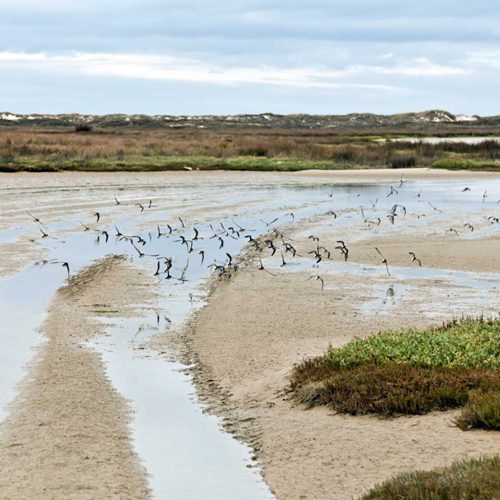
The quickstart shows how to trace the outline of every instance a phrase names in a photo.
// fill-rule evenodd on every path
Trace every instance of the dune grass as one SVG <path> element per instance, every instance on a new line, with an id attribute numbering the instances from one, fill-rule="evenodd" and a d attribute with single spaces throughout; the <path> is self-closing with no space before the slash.
<path id="1" fill-rule="evenodd" d="M 500 320 L 480 318 L 454 321 L 439 327 L 420 330 L 388 331 L 362 339 L 356 339 L 339 348 L 330 347 L 323 356 L 306 360 L 294 368 L 291 378 L 291 386 L 295 399 L 309 406 L 327 405 L 339 412 L 354 414 L 374 413 L 383 415 L 406 414 L 420 414 L 435 410 L 444 410 L 461 406 L 471 402 L 471 391 L 479 391 L 485 394 L 482 413 L 493 429 L 496 412 L 494 408 L 498 401 L 495 395 L 500 394 Z M 479 427 L 479 418 L 471 420 L 470 427 Z"/>
<path id="2" fill-rule="evenodd" d="M 422 500 L 453 500 L 457 499 L 472 500 L 492 500 L 500 498 L 500 456 L 494 456 L 477 459 L 467 459 L 455 462 L 451 466 L 430 471 L 420 471 L 403 473 L 381 484 L 362 497 L 362 500 L 399 500 L 403 499 Z"/>

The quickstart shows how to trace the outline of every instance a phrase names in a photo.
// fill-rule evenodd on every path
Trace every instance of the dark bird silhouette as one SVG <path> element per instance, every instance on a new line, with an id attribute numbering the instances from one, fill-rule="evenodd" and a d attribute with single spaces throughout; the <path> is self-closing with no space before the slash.
<path id="1" fill-rule="evenodd" d="M 410 251 L 409 254 L 410 255 L 412 256 L 411 263 L 415 262 L 415 260 L 418 264 L 420 268 L 421 266 L 421 260 L 417 258 L 414 252 Z"/>
<path id="2" fill-rule="evenodd" d="M 142 204 L 139 203 L 135 205 L 138 206 L 140 209 L 141 213 L 143 212 L 145 208 L 144 207 Z"/>
<path id="3" fill-rule="evenodd" d="M 41 223 L 40 219 L 32 215 L 31 213 L 27 212 L 26 212 L 31 218 L 33 221 L 33 222 L 41 224 Z"/>
<path id="4" fill-rule="evenodd" d="M 282 251 L 281 253 L 281 257 L 282 261 L 281 265 L 282 267 L 286 265 L 288 263 L 285 260 L 283 253 Z"/>
<path id="5" fill-rule="evenodd" d="M 224 241 L 222 237 L 218 237 L 218 239 L 220 243 L 219 249 L 222 249 L 224 245 Z"/>
<path id="6" fill-rule="evenodd" d="M 100 214 L 99 212 L 95 212 L 94 215 L 96 218 L 96 223 L 99 223 L 100 219 Z"/>
<path id="7" fill-rule="evenodd" d="M 182 217 L 178 217 L 178 219 L 181 223 L 182 228 L 186 228 L 185 227 L 184 221 L 180 218 Z"/>
<path id="8" fill-rule="evenodd" d="M 117 199 L 116 195 L 114 198 L 116 205 L 120 205 L 122 203 Z"/>
<path id="9" fill-rule="evenodd" d="M 472 232 L 474 231 L 474 227 L 473 225 L 469 223 L 465 223 L 464 226 L 465 227 L 469 229 L 470 229 L 471 233 Z"/>
<path id="10" fill-rule="evenodd" d="M 388 261 L 387 260 L 376 246 L 375 249 L 377 252 L 382 258 L 382 263 L 385 264 L 386 268 L 386 270 L 389 277 L 390 275 L 389 269 L 388 265 Z"/>
<path id="11" fill-rule="evenodd" d="M 64 267 L 66 269 L 68 277 L 70 276 L 70 270 L 69 263 L 67 262 L 62 262 L 62 267 Z"/>
<path id="12" fill-rule="evenodd" d="M 197 253 L 199 253 L 200 256 L 201 254 L 201 264 L 203 264 L 205 256 L 205 251 L 203 250 L 201 250 Z"/>

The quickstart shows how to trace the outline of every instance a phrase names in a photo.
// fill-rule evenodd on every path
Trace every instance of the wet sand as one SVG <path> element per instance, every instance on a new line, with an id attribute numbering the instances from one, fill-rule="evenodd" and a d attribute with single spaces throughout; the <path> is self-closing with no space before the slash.
<path id="1" fill-rule="evenodd" d="M 142 299 L 141 292 L 144 279 L 138 270 L 130 267 L 122 259 L 110 258 L 93 265 L 69 281 L 67 285 L 59 290 L 51 305 L 42 331 L 47 340 L 41 347 L 21 388 L 22 398 L 16 399 L 7 418 L 0 427 L 0 498 L 10 499 L 61 498 L 116 498 L 133 499 L 149 497 L 146 474 L 132 448 L 128 425 L 131 418 L 127 404 L 112 386 L 105 374 L 99 355 L 81 344 L 102 334 L 102 327 L 93 316 L 93 310 L 111 304 L 126 312 L 126 308 Z"/>
<path id="2" fill-rule="evenodd" d="M 229 282 L 212 279 L 209 302 L 176 337 L 158 338 L 148 347 L 170 357 L 175 346 L 185 361 L 194 362 L 193 374 L 199 394 L 213 413 L 223 416 L 226 428 L 251 446 L 263 468 L 264 477 L 278 498 L 351 498 L 399 471 L 447 464 L 456 458 L 500 452 L 500 436 L 480 431 L 464 433 L 452 425 L 455 412 L 435 413 L 427 416 L 381 420 L 376 418 L 333 415 L 326 409 L 305 410 L 291 402 L 287 393 L 287 377 L 293 364 L 322 352 L 330 344 L 341 345 L 357 335 L 363 336 L 388 328 L 431 325 L 455 314 L 459 302 L 463 311 L 477 311 L 480 291 L 451 286 L 443 279 L 414 280 L 395 277 L 394 285 L 409 285 L 414 289 L 388 311 L 378 314 L 363 312 L 363 305 L 391 283 L 384 275 L 365 276 L 322 269 L 326 281 L 323 294 L 317 282 L 307 280 L 311 270 L 281 271 L 277 266 L 275 277 L 258 271 L 251 255 Z M 137 269 L 117 259 L 96 265 L 56 294 L 42 330 L 48 341 L 42 345 L 7 419 L 0 425 L 0 498 L 148 498 L 147 475 L 130 442 L 130 408 L 107 379 L 99 355 L 80 344 L 103 334 L 103 327 L 88 314 L 95 304 L 111 304 L 122 311 L 151 297 L 144 285 L 152 282 Z M 318 216 L 287 230 L 301 253 L 311 249 L 306 235 L 317 232 L 328 247 L 339 237 L 349 242 L 352 262 L 370 266 L 381 266 L 372 247 L 382 248 L 392 266 L 408 266 L 408 250 L 415 250 L 426 268 L 479 272 L 500 273 L 498 231 L 475 239 L 463 230 L 457 239 L 445 233 L 448 226 L 465 222 L 452 216 L 442 221 L 415 220 L 415 226 L 383 234 L 372 234 L 362 225 L 330 228 L 331 220 Z M 213 186 L 226 182 L 249 189 L 274 182 L 289 182 L 321 185 L 338 182 L 397 182 L 400 178 L 453 180 L 498 179 L 498 175 L 435 171 L 303 172 L 292 174 L 201 172 L 149 174 L 50 174 L 53 184 L 62 188 L 68 180 L 82 186 L 82 192 L 43 194 L 39 212 L 52 225 L 88 205 L 89 212 L 110 186 L 126 190 L 129 200 L 137 184 L 144 192 L 161 182 L 180 187 L 198 183 Z M 10 220 L 23 221 L 30 206 L 29 192 L 43 187 L 44 174 L 9 176 L 13 185 L 26 194 L 19 203 L 11 203 L 12 195 L 0 192 L 0 201 L 6 202 L 0 227 L 6 227 Z M 11 245 L 0 257 L 4 274 L 15 268 L 3 256 L 17 253 L 19 267 L 39 254 L 29 254 L 22 241 Z M 202 205 L 183 206 L 194 220 L 203 214 Z M 213 209 L 214 217 L 234 212 L 238 205 Z M 500 290 L 489 292 L 490 300 L 500 302 Z M 56 210 L 61 195 L 68 203 Z M 280 265 L 266 260 L 266 266 Z"/>

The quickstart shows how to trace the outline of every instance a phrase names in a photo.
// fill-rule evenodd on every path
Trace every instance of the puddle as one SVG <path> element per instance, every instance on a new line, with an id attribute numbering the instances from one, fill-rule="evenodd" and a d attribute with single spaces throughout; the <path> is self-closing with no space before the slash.
<path id="1" fill-rule="evenodd" d="M 141 357 L 131 346 L 138 338 L 138 331 L 142 341 L 149 335 L 158 333 L 154 320 L 146 323 L 143 317 L 132 320 L 120 321 L 117 326 L 114 319 L 109 320 L 111 324 L 106 329 L 108 336 L 100 338 L 94 347 L 102 354 L 109 376 L 120 393 L 126 398 L 134 402 L 135 409 L 132 426 L 135 447 L 150 476 L 150 485 L 156 498 L 231 500 L 235 498 L 246 500 L 274 498 L 263 481 L 258 470 L 253 468 L 249 449 L 221 430 L 219 420 L 203 413 L 203 408 L 190 397 L 193 387 L 189 376 L 182 371 L 184 365 L 168 362 L 161 358 Z"/>

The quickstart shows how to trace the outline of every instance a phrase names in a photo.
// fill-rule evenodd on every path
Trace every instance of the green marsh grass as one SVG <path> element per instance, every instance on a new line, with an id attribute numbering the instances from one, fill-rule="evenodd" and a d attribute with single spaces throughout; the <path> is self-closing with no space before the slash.
<path id="1" fill-rule="evenodd" d="M 327 405 L 339 412 L 355 414 L 377 413 L 382 415 L 405 414 L 420 414 L 435 410 L 444 410 L 465 405 L 469 402 L 471 391 L 479 391 L 490 394 L 500 393 L 500 319 L 479 318 L 453 321 L 442 326 L 420 330 L 414 329 L 384 332 L 362 339 L 356 339 L 339 348 L 330 347 L 323 356 L 306 360 L 294 368 L 291 378 L 291 387 L 296 399 L 309 406 Z"/>

